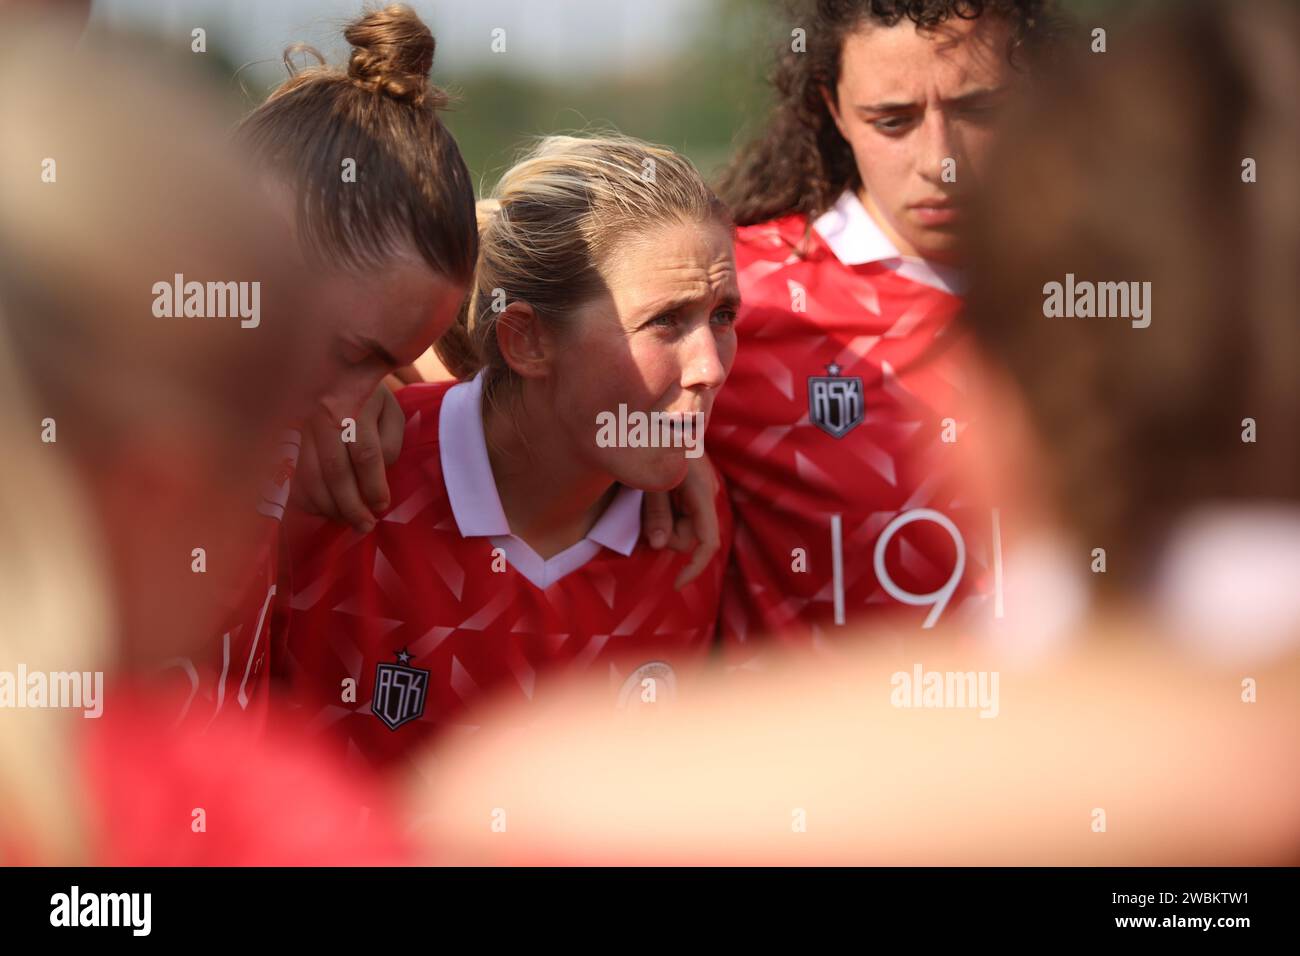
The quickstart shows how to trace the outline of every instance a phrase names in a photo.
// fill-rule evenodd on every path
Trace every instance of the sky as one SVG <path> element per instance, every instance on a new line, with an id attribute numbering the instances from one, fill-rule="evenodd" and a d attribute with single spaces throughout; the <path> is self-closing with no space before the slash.
<path id="1" fill-rule="evenodd" d="M 434 72 L 446 76 L 496 66 L 519 72 L 577 77 L 633 69 L 671 55 L 687 42 L 713 3 L 709 0 L 406 0 L 432 27 L 438 43 Z M 366 7 L 362 0 L 94 0 L 91 20 L 106 25 L 171 33 L 188 49 L 193 27 L 204 27 L 210 47 L 222 47 L 239 63 L 267 61 L 278 65 L 283 47 L 294 41 L 308 41 L 337 63 L 346 47 L 341 35 L 343 25 Z M 494 28 L 505 29 L 505 53 L 494 53 L 491 48 Z"/>

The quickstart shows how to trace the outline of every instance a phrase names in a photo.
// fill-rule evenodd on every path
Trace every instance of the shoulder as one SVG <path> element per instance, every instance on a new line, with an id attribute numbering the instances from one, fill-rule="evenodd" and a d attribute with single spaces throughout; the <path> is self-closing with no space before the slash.
<path id="1" fill-rule="evenodd" d="M 346 569 L 368 561 L 380 534 L 403 536 L 412 530 L 411 519 L 431 508 L 447 510 L 439 434 L 439 420 L 444 398 L 456 382 L 447 381 L 409 385 L 394 393 L 406 420 L 399 458 L 386 469 L 391 503 L 383 512 L 375 512 L 379 522 L 368 534 L 359 534 L 349 525 L 339 520 L 314 516 L 297 510 L 291 511 L 288 526 L 288 542 L 294 568 L 295 589 L 304 581 L 313 582 L 327 569 L 333 575 L 344 574 Z"/>
<path id="2" fill-rule="evenodd" d="M 818 233 L 810 227 L 806 216 L 800 214 L 782 217 L 765 222 L 738 228 L 736 234 L 736 265 L 744 311 L 789 308 L 791 282 L 800 287 L 820 281 L 828 265 L 838 267 L 838 262 Z"/>
<path id="3" fill-rule="evenodd" d="M 442 477 L 440 439 L 440 423 L 444 401 L 449 392 L 460 383 L 453 380 L 410 385 L 395 393 L 406 419 L 401 452 L 398 459 L 389 469 L 390 484 L 396 486 L 394 501 L 401 485 L 410 483 L 416 486 L 425 484 L 432 480 L 440 484 Z"/>
<path id="4" fill-rule="evenodd" d="M 408 385 L 394 394 L 406 418 L 403 452 L 417 445 L 437 441 L 439 417 L 444 399 L 448 392 L 459 383 L 455 381 L 441 381 Z"/>
<path id="5" fill-rule="evenodd" d="M 783 261 L 791 256 L 804 256 L 815 251 L 820 244 L 814 240 L 815 234 L 810 228 L 807 217 L 801 214 L 791 214 L 762 222 L 738 227 L 735 234 L 736 247 L 738 259 L 755 260 Z"/>

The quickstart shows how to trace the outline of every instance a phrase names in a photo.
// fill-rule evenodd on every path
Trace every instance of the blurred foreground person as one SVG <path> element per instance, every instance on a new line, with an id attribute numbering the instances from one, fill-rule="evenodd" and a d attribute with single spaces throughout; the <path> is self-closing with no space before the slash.
<path id="1" fill-rule="evenodd" d="M 548 709 L 527 732 L 486 729 L 440 754 L 413 800 L 433 858 L 452 862 L 938 864 L 1275 864 L 1300 862 L 1300 480 L 1300 330 L 1294 322 L 1300 242 L 1300 179 L 1293 161 L 1300 138 L 1300 26 L 1295 9 L 1270 4 L 1193 6 L 1139 24 L 1107 54 L 1073 63 L 1037 95 L 998 159 L 970 250 L 974 281 L 966 323 L 980 349 L 976 393 L 984 425 L 959 443 L 972 493 L 1016 505 L 1017 539 L 1046 544 L 1008 555 L 1000 641 L 937 630 L 922 651 L 864 638 L 833 668 L 793 660 L 739 686 L 722 684 L 653 714 L 645 707 L 616 722 L 597 696 Z"/>
<path id="2" fill-rule="evenodd" d="M 303 413 L 318 390 L 319 342 L 298 336 L 299 322 L 320 309 L 297 264 L 284 260 L 288 233 L 260 209 L 253 177 L 235 165 L 208 101 L 136 48 L 70 55 L 59 32 L 39 33 L 8 23 L 0 26 L 0 116 L 6 143 L 0 158 L 0 436 L 7 458 L 0 484 L 0 860 L 12 864 L 187 864 L 387 862 L 402 859 L 394 838 L 383 831 L 382 797 L 359 778 L 339 779 L 321 755 L 281 736 L 261 739 L 247 721 L 230 721 L 204 735 L 171 729 L 178 703 L 142 677 L 209 641 L 247 571 L 260 520 L 255 508 L 264 464 L 277 444 L 276 422 Z M 374 808 L 375 818 L 363 833 L 356 805 Z"/>

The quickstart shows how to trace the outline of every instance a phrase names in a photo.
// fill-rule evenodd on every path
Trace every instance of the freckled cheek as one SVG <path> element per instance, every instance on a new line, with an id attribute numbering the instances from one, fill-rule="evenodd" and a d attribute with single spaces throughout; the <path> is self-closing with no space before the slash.
<path id="1" fill-rule="evenodd" d="M 900 184 L 905 181 L 912 164 L 910 156 L 900 151 L 881 148 L 879 144 L 873 144 L 869 147 L 863 146 L 860 142 L 854 145 L 854 152 L 861 178 L 868 192 L 874 195 L 882 205 L 892 205 L 892 200 L 900 191 Z"/>
<path id="2" fill-rule="evenodd" d="M 569 343 L 557 375 L 556 414 L 573 440 L 581 447 L 594 446 L 598 417 L 603 412 L 617 412 L 620 401 L 632 405 L 626 393 L 629 380 L 634 381 L 635 369 L 629 364 L 626 349 L 615 349 L 600 341 L 587 340 Z"/>
<path id="3" fill-rule="evenodd" d="M 665 394 L 679 384 L 683 376 L 685 355 L 672 345 L 646 339 L 632 351 L 633 369 L 626 373 L 631 379 L 638 383 L 637 391 L 641 397 L 642 407 L 654 404 Z"/>

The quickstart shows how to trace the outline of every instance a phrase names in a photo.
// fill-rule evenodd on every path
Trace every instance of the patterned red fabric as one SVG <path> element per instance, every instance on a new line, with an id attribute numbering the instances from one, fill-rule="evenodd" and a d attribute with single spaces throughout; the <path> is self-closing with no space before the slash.
<path id="1" fill-rule="evenodd" d="M 896 611 L 905 627 L 936 623 L 974 593 L 987 590 L 991 512 L 971 512 L 952 482 L 953 450 L 968 421 L 963 399 L 962 348 L 952 325 L 961 301 L 950 293 L 904 276 L 886 262 L 844 265 L 802 215 L 738 229 L 737 263 L 743 303 L 737 323 L 739 346 L 735 368 L 716 402 L 707 440 L 711 459 L 728 482 L 736 524 L 733 564 L 725 591 L 722 630 L 732 662 L 748 660 L 759 637 L 770 633 L 795 646 L 819 646 L 836 631 L 835 525 L 839 526 L 844 621 Z M 892 595 L 875 571 L 875 552 L 883 533 L 896 518 L 905 522 L 890 534 L 883 552 L 885 575 L 901 592 L 927 596 L 959 577 L 953 594 L 913 606 Z M 965 567 L 958 576 L 958 538 L 965 553 Z M 930 513 L 952 520 L 955 533 Z"/>
<path id="2" fill-rule="evenodd" d="M 538 700 L 559 673 L 596 672 L 611 683 L 611 707 L 644 694 L 671 696 L 705 658 L 714 639 L 730 525 L 724 494 L 718 494 L 725 545 L 701 575 L 679 592 L 672 583 L 690 555 L 651 549 L 639 540 L 629 556 L 602 547 L 590 561 L 542 589 L 511 567 L 489 537 L 462 537 L 450 503 L 439 453 L 439 414 L 450 382 L 405 387 L 398 395 L 408 419 L 401 458 L 388 472 L 393 504 L 367 536 L 333 522 L 309 520 L 293 536 L 295 587 L 288 659 L 293 697 L 308 708 L 310 721 L 369 762 L 385 763 L 400 757 L 441 728 L 474 726 L 468 707 L 491 694 L 520 701 Z M 344 682 L 355 681 L 355 694 L 348 700 Z"/>

